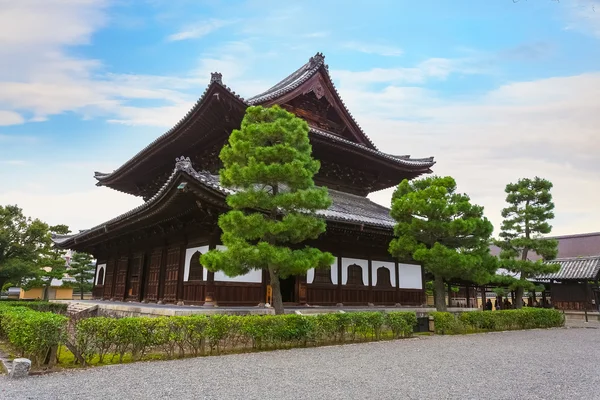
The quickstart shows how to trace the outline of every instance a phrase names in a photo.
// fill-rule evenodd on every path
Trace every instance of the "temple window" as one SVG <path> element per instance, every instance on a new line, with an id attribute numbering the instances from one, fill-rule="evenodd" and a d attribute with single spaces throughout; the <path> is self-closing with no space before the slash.
<path id="1" fill-rule="evenodd" d="M 348 266 L 348 274 L 347 285 L 353 285 L 364 286 L 364 284 L 362 274 L 362 268 L 359 266 L 355 264 Z"/>
<path id="2" fill-rule="evenodd" d="M 332 284 L 331 276 L 331 272 L 330 268 L 316 268 L 314 277 L 313 284 Z"/>
<path id="3" fill-rule="evenodd" d="M 192 256 L 190 262 L 189 277 L 188 281 L 194 281 L 203 280 L 203 267 L 200 263 L 200 259 L 201 253 L 197 251 Z"/>
<path id="4" fill-rule="evenodd" d="M 388 288 L 392 288 L 389 269 L 384 267 L 381 267 L 377 269 L 377 280 L 376 287 Z"/>
<path id="5" fill-rule="evenodd" d="M 103 285 L 104 275 L 104 267 L 100 267 L 99 271 L 98 269 L 98 274 L 97 285 Z"/>

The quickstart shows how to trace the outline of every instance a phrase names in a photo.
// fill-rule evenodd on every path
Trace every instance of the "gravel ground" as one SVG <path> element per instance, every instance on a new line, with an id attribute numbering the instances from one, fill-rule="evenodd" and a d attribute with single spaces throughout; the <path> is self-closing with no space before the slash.
<path id="1" fill-rule="evenodd" d="M 44 375 L 13 382 L 4 376 L 0 376 L 0 399 L 260 399 L 490 399 L 600 399 L 600 376 L 598 365 L 600 358 L 600 329 L 551 329 L 454 336 L 425 337 L 406 340 L 202 358 L 112 366 Z"/>

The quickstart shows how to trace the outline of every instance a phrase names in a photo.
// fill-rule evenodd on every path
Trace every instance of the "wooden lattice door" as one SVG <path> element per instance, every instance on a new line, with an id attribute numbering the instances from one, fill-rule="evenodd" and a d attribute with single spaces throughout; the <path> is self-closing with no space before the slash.
<path id="1" fill-rule="evenodd" d="M 112 298 L 113 294 L 113 290 L 114 288 L 113 283 L 115 271 L 115 259 L 111 259 L 107 261 L 104 281 L 104 285 L 103 298 L 108 299 Z"/>
<path id="2" fill-rule="evenodd" d="M 176 247 L 172 247 L 168 249 L 165 276 L 164 293 L 163 297 L 164 301 L 173 301 L 177 300 L 177 289 L 178 283 L 179 269 L 181 254 L 181 250 L 178 246 Z"/>
<path id="3" fill-rule="evenodd" d="M 131 259 L 131 263 L 129 271 L 127 289 L 128 290 L 127 297 L 133 300 L 137 300 L 139 293 L 141 271 L 143 260 L 143 254 L 137 254 Z"/>
<path id="4" fill-rule="evenodd" d="M 120 300 L 125 299 L 126 293 L 127 274 L 128 266 L 128 261 L 129 261 L 127 257 L 120 257 L 117 263 L 116 279 L 115 283 L 114 298 Z"/>
<path id="5" fill-rule="evenodd" d="M 150 301 L 157 301 L 159 296 L 160 271 L 162 259 L 162 249 L 158 249 L 153 251 L 150 257 L 149 265 L 147 274 L 146 283 L 145 298 Z"/>

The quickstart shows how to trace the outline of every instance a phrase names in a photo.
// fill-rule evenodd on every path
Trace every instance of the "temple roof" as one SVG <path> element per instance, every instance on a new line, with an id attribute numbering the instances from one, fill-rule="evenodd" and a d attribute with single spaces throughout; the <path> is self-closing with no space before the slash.
<path id="1" fill-rule="evenodd" d="M 144 203 L 137 207 L 110 220 L 91 228 L 72 235 L 53 235 L 53 241 L 58 247 L 67 248 L 73 244 L 78 239 L 94 233 L 108 232 L 113 224 L 125 222 L 129 219 L 148 211 L 166 195 L 180 177 L 191 178 L 193 182 L 214 194 L 218 194 L 224 206 L 226 196 L 235 192 L 230 189 L 224 187 L 220 184 L 219 176 L 205 171 L 197 172 L 193 167 L 189 158 L 185 157 L 176 158 L 176 163 L 171 175 L 154 196 Z M 328 221 L 343 222 L 360 225 L 366 225 L 391 231 L 395 222 L 389 215 L 389 209 L 373 202 L 365 197 L 328 189 L 333 204 L 326 210 L 321 210 L 316 213 Z"/>
<path id="2" fill-rule="evenodd" d="M 262 93 L 252 97 L 246 101 L 250 105 L 257 105 L 264 104 L 281 97 L 292 92 L 318 74 L 322 74 L 326 84 L 332 89 L 332 94 L 335 98 L 334 102 L 339 104 L 343 112 L 347 116 L 359 139 L 366 141 L 365 146 L 377 151 L 377 148 L 358 124 L 342 100 L 328 72 L 328 66 L 324 63 L 325 57 L 322 53 L 318 53 L 310 58 L 308 62 L 272 87 Z"/>
<path id="3" fill-rule="evenodd" d="M 357 155 L 356 165 L 362 165 L 375 171 L 382 176 L 388 173 L 399 180 L 391 183 L 379 177 L 372 178 L 373 188 L 366 192 L 380 190 L 394 185 L 404 178 L 412 178 L 424 173 L 430 173 L 435 162 L 432 157 L 414 159 L 409 156 L 397 156 L 380 152 L 356 122 L 342 101 L 329 75 L 323 54 L 317 53 L 303 66 L 263 93 L 245 100 L 223 84 L 221 73 L 212 73 L 210 83 L 200 98 L 182 119 L 166 132 L 160 136 L 111 173 L 99 172 L 94 173 L 98 186 L 107 186 L 114 189 L 146 198 L 152 195 L 158 184 L 147 190 L 149 183 L 156 184 L 154 177 L 160 176 L 163 180 L 168 173 L 170 165 L 164 164 L 165 158 L 170 159 L 194 146 L 204 148 L 226 138 L 226 133 L 239 127 L 245 110 L 248 106 L 260 104 L 266 106 L 282 103 L 296 96 L 316 93 L 317 99 L 324 96 L 340 116 L 339 124 L 346 128 L 343 134 L 337 134 L 313 125 L 309 120 L 311 141 L 318 140 L 326 146 L 332 146 Z M 321 151 L 322 157 L 329 157 L 329 150 Z"/>
<path id="4" fill-rule="evenodd" d="M 531 278 L 531 280 L 541 282 L 546 282 L 550 280 L 594 280 L 600 278 L 600 255 L 585 257 L 562 258 L 549 261 L 547 263 L 560 264 L 560 270 L 556 273 L 540 275 Z"/>

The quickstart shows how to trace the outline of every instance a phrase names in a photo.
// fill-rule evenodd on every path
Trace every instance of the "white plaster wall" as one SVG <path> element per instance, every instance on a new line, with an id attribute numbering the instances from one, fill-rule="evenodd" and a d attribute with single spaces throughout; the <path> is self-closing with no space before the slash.
<path id="1" fill-rule="evenodd" d="M 372 285 L 376 287 L 377 281 L 377 269 L 381 268 L 385 268 L 389 270 L 390 274 L 390 282 L 393 288 L 396 288 L 395 263 L 391 262 L 376 261 L 372 261 Z"/>
<path id="2" fill-rule="evenodd" d="M 234 277 L 230 277 L 226 275 L 221 271 L 214 272 L 214 280 L 224 282 L 232 282 L 255 283 L 262 283 L 262 270 L 251 270 L 248 274 L 242 275 Z M 217 245 L 216 248 L 218 250 L 224 250 L 228 247 L 221 245 Z"/>
<path id="3" fill-rule="evenodd" d="M 334 285 L 337 285 L 337 257 L 336 257 L 334 262 L 331 264 L 330 268 L 330 272 L 331 280 Z M 315 269 L 311 269 L 307 271 L 307 284 L 309 284 L 313 283 L 315 275 Z"/>
<path id="4" fill-rule="evenodd" d="M 422 282 L 422 269 L 420 265 L 408 264 L 399 264 L 399 287 L 406 289 L 423 289 Z"/>
<path id="5" fill-rule="evenodd" d="M 348 267 L 355 264 L 361 267 L 362 271 L 362 275 L 363 283 L 367 287 L 369 282 L 368 275 L 368 260 L 349 258 L 342 258 L 342 285 L 346 285 L 348 277 Z"/>
<path id="6" fill-rule="evenodd" d="M 102 280 L 104 284 L 104 280 L 106 271 L 106 264 L 99 264 L 97 267 L 97 272 L 96 270 L 97 275 L 95 279 L 95 284 L 97 285 L 99 281 L 100 276 L 102 276 Z M 100 275 L 100 271 L 102 271 L 102 272 Z M 102 270 L 101 269 L 102 267 Z"/>
<path id="7" fill-rule="evenodd" d="M 203 254 L 209 251 L 209 246 L 201 246 L 199 247 L 187 248 L 185 253 L 184 276 L 184 282 L 187 282 L 189 280 L 190 264 L 192 256 L 198 251 Z M 207 280 L 207 270 L 203 268 L 203 280 Z"/>

